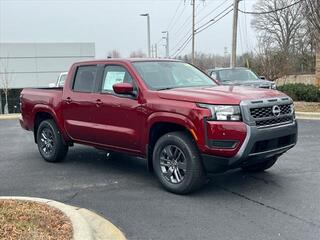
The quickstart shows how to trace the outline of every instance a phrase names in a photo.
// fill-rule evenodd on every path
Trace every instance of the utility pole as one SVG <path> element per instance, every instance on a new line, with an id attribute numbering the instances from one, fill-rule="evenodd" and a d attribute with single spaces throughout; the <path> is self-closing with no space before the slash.
<path id="1" fill-rule="evenodd" d="M 237 41 L 237 34 L 238 16 L 238 10 L 239 0 L 234 0 L 233 9 L 233 26 L 232 43 L 232 51 L 231 62 L 230 67 L 233 68 L 236 66 L 236 61 Z"/>
<path id="2" fill-rule="evenodd" d="M 169 58 L 169 32 L 167 31 L 162 31 L 162 33 L 166 33 L 166 36 L 162 38 L 165 39 L 166 39 L 166 46 L 165 44 L 166 52 L 166 58 Z"/>
<path id="3" fill-rule="evenodd" d="M 154 54 L 153 45 L 151 45 L 151 46 L 151 52 L 150 57 L 153 58 L 154 56 L 154 55 L 153 52 Z"/>
<path id="4" fill-rule="evenodd" d="M 196 63 L 195 62 L 195 0 L 191 0 L 192 2 L 191 1 L 192 9 L 192 64 Z"/>
<path id="5" fill-rule="evenodd" d="M 157 42 L 155 45 L 155 58 L 158 58 L 158 51 Z"/>
<path id="6" fill-rule="evenodd" d="M 146 14 L 140 14 L 140 16 L 146 16 L 147 18 L 147 32 L 148 48 L 148 57 L 152 56 L 151 55 L 151 51 L 150 40 L 150 17 L 149 13 L 144 13 Z"/>
<path id="7" fill-rule="evenodd" d="M 224 47 L 224 54 L 223 67 L 227 67 L 228 63 L 230 60 L 230 58 L 228 61 L 228 51 L 227 47 Z"/>

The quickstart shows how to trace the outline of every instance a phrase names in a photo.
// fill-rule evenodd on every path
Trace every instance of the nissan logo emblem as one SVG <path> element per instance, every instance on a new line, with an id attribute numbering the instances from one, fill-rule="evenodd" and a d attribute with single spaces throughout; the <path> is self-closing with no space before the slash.
<path id="1" fill-rule="evenodd" d="M 280 107 L 277 105 L 276 105 L 272 107 L 272 112 L 275 117 L 279 117 L 281 112 Z"/>

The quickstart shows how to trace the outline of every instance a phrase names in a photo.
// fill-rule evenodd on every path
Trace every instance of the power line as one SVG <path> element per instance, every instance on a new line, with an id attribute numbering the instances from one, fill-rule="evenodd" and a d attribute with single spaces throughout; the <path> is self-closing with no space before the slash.
<path id="1" fill-rule="evenodd" d="M 214 21 L 209 25 L 202 29 L 196 32 L 197 34 L 212 26 L 213 25 L 226 16 L 234 9 L 232 7 L 231 9 L 219 18 Z"/>
<path id="2" fill-rule="evenodd" d="M 233 5 L 229 6 L 229 7 L 225 9 L 217 15 L 212 19 L 206 23 L 197 28 L 196 31 L 197 34 L 201 32 L 214 24 L 227 15 L 233 10 L 233 8 L 229 8 Z M 223 15 L 220 17 L 218 16 Z M 230 9 L 229 10 L 229 11 L 226 10 Z M 224 13 L 226 14 L 223 14 Z M 218 17 L 220 18 L 217 18 Z"/>
<path id="3" fill-rule="evenodd" d="M 205 27 L 201 29 L 200 29 L 201 27 L 200 26 L 197 30 L 196 28 L 196 34 L 200 33 L 201 32 L 210 27 L 219 21 L 230 13 L 233 9 L 232 7 L 231 9 L 224 14 L 220 17 L 216 19 L 214 19 L 222 14 L 220 13 L 214 18 L 211 20 L 211 24 L 210 24 Z M 186 47 L 191 40 L 192 39 L 192 35 L 190 33 L 188 37 L 183 43 L 176 51 L 171 57 L 173 56 L 175 57 L 181 53 Z M 223 11 L 222 13 L 229 9 L 228 8 L 224 10 Z M 215 21 L 212 21 L 213 20 Z"/>
<path id="4" fill-rule="evenodd" d="M 177 32 L 175 34 L 177 37 L 182 31 L 186 28 L 184 28 L 189 21 L 192 16 L 192 14 L 188 16 L 183 23 L 179 28 Z M 177 43 L 173 49 L 175 49 L 183 40 L 190 31 L 189 29 L 188 31 L 183 37 L 183 39 L 182 37 L 178 43 L 177 41 Z M 200 1 L 197 6 L 197 8 L 199 7 L 200 3 Z"/>
<path id="5" fill-rule="evenodd" d="M 176 49 L 180 44 L 187 36 L 191 36 L 191 30 L 188 30 L 186 33 L 177 43 L 171 50 L 171 51 L 175 51 L 173 50 Z"/>
<path id="6" fill-rule="evenodd" d="M 227 2 L 229 1 L 223 1 L 222 3 L 217 6 L 217 7 L 212 10 L 198 21 L 198 24 L 208 17 L 210 15 L 220 8 L 222 6 Z"/>
<path id="7" fill-rule="evenodd" d="M 176 20 L 175 22 L 174 20 L 174 24 L 170 26 L 172 27 L 169 29 L 168 27 L 168 31 L 169 30 L 173 30 L 175 25 L 181 17 L 183 14 L 186 8 L 186 4 L 184 4 L 184 7 L 178 16 Z"/>
<path id="8" fill-rule="evenodd" d="M 243 54 L 244 51 L 242 50 L 244 49 L 243 46 L 243 36 L 244 38 L 243 34 L 244 35 L 242 31 L 243 31 L 241 27 L 241 19 L 239 19 L 238 27 L 239 29 L 239 34 L 240 46 L 242 54 Z"/>
<path id="9" fill-rule="evenodd" d="M 238 10 L 243 13 L 246 14 L 260 15 L 273 13 L 284 10 L 300 3 L 304 2 L 306 0 L 300 0 L 298 1 L 293 3 L 289 5 L 285 6 L 284 7 L 272 10 L 263 12 L 254 12 L 246 11 L 239 9 Z"/>
<path id="10" fill-rule="evenodd" d="M 180 44 L 186 37 L 190 35 L 190 31 L 191 32 L 193 31 L 188 30 L 185 34 L 175 45 L 172 50 L 172 51 L 177 48 Z M 191 16 L 190 17 L 186 19 L 184 23 L 180 28 L 178 32 L 175 34 L 178 35 L 186 24 Z M 212 19 L 198 28 L 197 27 L 196 31 L 213 21 L 215 19 Z M 215 18 L 218 17 L 229 8 L 233 5 L 232 4 L 228 6 L 226 10 L 225 8 L 222 12 L 215 16 Z M 215 10 L 216 10 L 224 4 L 220 4 L 219 6 L 214 9 Z M 207 16 L 215 11 L 211 11 L 210 13 L 205 16 Z M 202 19 L 204 19 L 203 17 Z M 199 4 L 198 5 L 199 7 Z"/>
<path id="11" fill-rule="evenodd" d="M 173 21 L 177 15 L 179 9 L 182 4 L 183 2 L 184 4 L 184 0 L 181 0 L 178 4 L 173 16 L 170 21 L 167 27 L 167 30 L 169 30 L 172 24 L 173 23 L 175 22 Z"/>
<path id="12" fill-rule="evenodd" d="M 172 56 L 174 56 L 174 58 L 180 54 L 186 47 L 188 44 L 192 39 L 192 35 L 190 33 L 190 35 L 186 40 L 181 46 Z"/>
<path id="13" fill-rule="evenodd" d="M 245 38 L 246 42 L 245 40 L 246 48 L 246 52 L 248 52 L 248 41 L 249 41 L 248 37 L 248 33 L 247 20 L 247 15 L 245 14 L 243 14 L 244 18 L 245 32 Z M 244 11 L 246 11 L 246 0 L 243 1 Z"/>
<path id="14" fill-rule="evenodd" d="M 192 14 L 188 16 L 175 34 L 177 37 L 182 31 L 186 28 L 184 28 L 192 16 Z M 172 49 L 173 52 L 185 38 L 186 36 L 190 34 L 191 30 L 189 29 L 183 36 L 175 45 Z M 196 7 L 197 9 L 201 3 L 199 2 Z"/>
<path id="15" fill-rule="evenodd" d="M 171 28 L 174 26 L 175 22 L 173 21 L 175 18 L 181 5 L 182 2 L 183 4 L 185 0 L 181 0 L 178 4 L 173 16 L 170 21 L 167 27 L 168 32 L 170 29 Z M 156 44 L 159 45 L 162 41 L 163 40 L 162 35 L 161 37 L 157 42 Z M 184 10 L 183 8 L 182 11 L 178 18 L 181 16 Z M 173 26 L 172 24 L 173 22 Z"/>

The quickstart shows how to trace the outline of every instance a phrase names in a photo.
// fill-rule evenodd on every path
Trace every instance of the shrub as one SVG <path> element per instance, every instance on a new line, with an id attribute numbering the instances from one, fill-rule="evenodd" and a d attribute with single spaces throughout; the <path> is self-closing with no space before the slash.
<path id="1" fill-rule="evenodd" d="M 299 83 L 300 84 L 287 84 L 282 86 L 278 86 L 277 88 L 278 90 L 283 92 L 288 95 L 295 101 L 317 102 L 320 102 L 320 89 L 317 87 L 313 85 L 307 85 Z"/>

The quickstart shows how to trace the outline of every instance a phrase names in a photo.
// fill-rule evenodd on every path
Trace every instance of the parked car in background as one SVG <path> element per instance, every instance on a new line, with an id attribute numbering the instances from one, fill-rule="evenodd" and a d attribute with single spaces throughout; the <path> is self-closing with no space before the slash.
<path id="1" fill-rule="evenodd" d="M 209 76 L 216 80 L 222 85 L 248 86 L 260 88 L 276 89 L 276 84 L 273 82 L 265 79 L 265 77 L 261 76 L 260 77 L 255 73 L 251 70 L 247 68 L 237 67 L 239 68 L 229 68 L 213 69 L 209 69 L 208 72 Z"/>
<path id="2" fill-rule="evenodd" d="M 64 73 L 60 73 L 59 77 L 58 77 L 56 82 L 55 83 L 51 83 L 50 82 L 49 87 L 63 87 L 64 85 L 65 80 L 67 76 L 68 72 L 62 72 Z"/>

